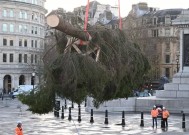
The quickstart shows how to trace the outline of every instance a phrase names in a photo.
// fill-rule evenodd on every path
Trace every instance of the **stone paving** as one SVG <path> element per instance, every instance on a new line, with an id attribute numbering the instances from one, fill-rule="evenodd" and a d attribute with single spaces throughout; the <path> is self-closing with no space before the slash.
<path id="1" fill-rule="evenodd" d="M 151 126 L 151 118 L 149 114 L 144 114 L 144 126 L 142 129 L 140 126 L 140 114 L 136 113 L 125 114 L 126 127 L 119 125 L 121 122 L 121 115 L 120 111 L 115 113 L 109 112 L 109 124 L 107 125 L 104 124 L 105 117 L 104 113 L 98 113 L 94 112 L 94 123 L 90 125 L 90 113 L 86 112 L 85 111 L 84 105 L 81 105 L 81 117 L 82 121 L 80 123 L 77 121 L 78 117 L 78 111 L 76 103 L 72 111 L 72 120 L 68 122 L 68 109 L 65 110 L 65 118 L 63 119 L 54 117 L 53 112 L 45 115 L 41 115 L 33 114 L 27 110 L 27 106 L 23 105 L 16 99 L 13 100 L 9 99 L 5 99 L 0 101 L 0 135 L 14 135 L 14 130 L 18 120 L 22 121 L 23 125 L 24 135 L 153 135 L 151 134 L 158 135 L 189 135 L 189 116 L 186 116 L 186 129 L 182 130 L 182 117 L 179 115 L 171 115 L 169 119 L 169 128 L 166 130 L 162 130 L 160 127 L 160 120 L 158 120 L 158 128 L 154 130 Z M 68 106 L 72 106 L 70 102 L 68 102 Z"/>

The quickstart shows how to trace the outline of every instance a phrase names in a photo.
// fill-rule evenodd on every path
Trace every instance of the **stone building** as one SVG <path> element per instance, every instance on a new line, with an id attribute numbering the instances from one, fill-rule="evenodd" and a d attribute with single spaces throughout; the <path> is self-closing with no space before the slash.
<path id="1" fill-rule="evenodd" d="M 100 4 L 100 3 L 96 1 L 93 1 L 89 3 L 89 11 L 88 22 L 91 26 L 92 25 L 96 24 L 96 22 L 100 22 L 100 23 L 105 25 L 109 23 L 113 20 L 117 20 L 119 16 L 119 10 L 118 6 L 113 6 L 104 4 Z M 78 15 L 79 16 L 84 20 L 85 18 L 86 6 L 82 6 L 80 7 L 74 8 L 74 14 Z"/>
<path id="2" fill-rule="evenodd" d="M 37 71 L 41 64 L 41 54 L 44 48 L 44 39 L 45 15 L 47 11 L 44 7 L 45 0 L 0 0 L 0 59 L 0 89 L 4 89 L 5 93 L 9 92 L 19 85 L 31 85 L 39 83 L 39 75 L 38 71 Z M 33 77 L 32 75 L 33 72 Z"/>
<path id="3" fill-rule="evenodd" d="M 124 18 L 123 25 L 124 30 L 128 33 L 128 36 L 131 41 L 134 42 L 138 43 L 141 47 L 141 48 L 144 53 L 148 58 L 150 63 L 151 63 L 152 67 L 150 78 L 151 80 L 155 80 L 160 78 L 161 76 L 165 76 L 169 78 L 170 79 L 172 79 L 173 75 L 179 70 L 179 52 L 180 54 L 179 47 L 179 30 L 178 26 L 172 25 L 173 21 L 179 16 L 184 9 L 170 9 L 160 10 L 157 8 L 151 8 L 145 3 L 140 3 L 133 5 L 133 8 L 126 18 Z"/>

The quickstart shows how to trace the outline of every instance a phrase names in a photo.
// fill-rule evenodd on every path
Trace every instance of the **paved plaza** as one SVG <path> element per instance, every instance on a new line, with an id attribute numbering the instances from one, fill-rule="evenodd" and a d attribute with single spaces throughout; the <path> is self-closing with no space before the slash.
<path id="1" fill-rule="evenodd" d="M 149 114 L 144 113 L 144 126 L 142 129 L 140 126 L 140 113 L 130 113 L 125 115 L 126 126 L 124 127 L 120 126 L 122 115 L 120 111 L 115 113 L 109 112 L 109 124 L 107 125 L 104 124 L 105 117 L 104 113 L 98 113 L 94 112 L 94 122 L 92 125 L 90 122 L 90 113 L 86 112 L 85 111 L 84 105 L 81 105 L 81 117 L 82 121 L 80 123 L 77 121 L 78 117 L 78 111 L 76 103 L 72 111 L 72 120 L 68 122 L 68 109 L 65 110 L 65 118 L 63 119 L 54 117 L 53 112 L 45 115 L 41 115 L 33 114 L 27 110 L 27 106 L 23 105 L 16 99 L 13 100 L 9 99 L 5 99 L 0 101 L 0 135 L 14 135 L 14 128 L 16 127 L 17 121 L 22 121 L 23 125 L 24 135 L 150 135 L 154 134 L 163 135 L 189 135 L 189 116 L 186 116 L 186 128 L 184 131 L 182 128 L 182 115 L 171 115 L 169 119 L 169 126 L 167 130 L 162 130 L 160 127 L 160 120 L 158 120 L 158 128 L 154 130 L 151 126 L 151 118 Z M 68 107 L 72 105 L 68 102 Z"/>

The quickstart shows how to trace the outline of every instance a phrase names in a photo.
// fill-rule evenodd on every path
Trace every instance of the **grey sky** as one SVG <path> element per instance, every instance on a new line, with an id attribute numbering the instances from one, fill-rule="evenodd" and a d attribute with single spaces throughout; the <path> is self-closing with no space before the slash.
<path id="1" fill-rule="evenodd" d="M 124 17 L 126 16 L 131 9 L 132 8 L 132 4 L 135 4 L 141 2 L 147 2 L 149 7 L 154 7 L 162 9 L 177 8 L 189 8 L 188 0 L 120 0 L 121 8 L 121 16 Z M 67 11 L 73 11 L 74 8 L 82 5 L 86 5 L 87 4 L 87 0 L 45 0 L 47 1 L 45 5 L 46 9 L 48 9 L 48 13 L 49 12 L 54 9 L 56 9 L 60 7 L 65 9 Z M 96 0 L 103 4 L 109 4 L 113 6 L 116 5 L 118 5 L 118 0 Z M 91 0 L 89 1 L 93 1 L 95 0 Z"/>

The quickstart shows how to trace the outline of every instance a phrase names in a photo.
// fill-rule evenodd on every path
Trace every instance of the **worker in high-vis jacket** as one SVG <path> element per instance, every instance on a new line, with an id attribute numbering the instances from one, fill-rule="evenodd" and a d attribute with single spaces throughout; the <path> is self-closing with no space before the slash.
<path id="1" fill-rule="evenodd" d="M 22 122 L 18 121 L 20 122 L 17 122 L 17 127 L 15 129 L 15 135 L 23 135 Z"/>
<path id="2" fill-rule="evenodd" d="M 168 118 L 170 115 L 169 111 L 164 107 L 163 108 L 162 115 L 164 124 L 167 129 L 168 126 Z"/>
<path id="3" fill-rule="evenodd" d="M 153 106 L 153 109 L 151 110 L 152 122 L 152 126 L 154 129 L 154 121 L 156 125 L 156 129 L 157 127 L 157 119 L 158 113 L 158 109 L 156 109 L 156 106 Z"/>

